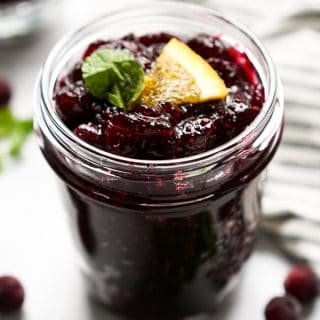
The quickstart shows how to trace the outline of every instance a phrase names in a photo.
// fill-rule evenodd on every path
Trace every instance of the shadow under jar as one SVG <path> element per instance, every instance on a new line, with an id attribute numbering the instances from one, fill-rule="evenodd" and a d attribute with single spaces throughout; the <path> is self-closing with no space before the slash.
<path id="1" fill-rule="evenodd" d="M 41 149 L 46 159 L 60 179 L 74 234 L 83 260 L 84 271 L 92 292 L 111 310 L 138 319 L 179 319 L 185 316 L 213 311 L 233 289 L 243 265 L 252 252 L 261 211 L 261 181 L 264 170 L 276 151 L 281 135 L 283 120 L 283 104 L 280 84 L 270 58 L 256 38 L 245 30 L 208 9 L 191 5 L 159 2 L 113 13 L 99 19 L 65 39 L 52 51 L 42 71 L 37 95 L 36 116 L 37 133 Z M 210 151 L 186 158 L 153 161 L 126 158 L 94 148 L 78 138 L 64 125 L 55 112 L 53 96 L 58 77 L 79 58 L 87 45 L 94 40 L 122 37 L 132 31 L 136 34 L 161 32 L 168 32 L 188 39 L 200 32 L 214 35 L 219 34 L 228 44 L 243 48 L 255 66 L 265 90 L 266 101 L 259 115 L 243 132 L 228 142 Z"/>

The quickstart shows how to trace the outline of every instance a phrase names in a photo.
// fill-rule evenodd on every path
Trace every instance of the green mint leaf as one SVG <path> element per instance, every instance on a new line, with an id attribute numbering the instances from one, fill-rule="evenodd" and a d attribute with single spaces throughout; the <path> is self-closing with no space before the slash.
<path id="1" fill-rule="evenodd" d="M 7 143 L 9 148 L 6 148 L 0 152 L 0 172 L 3 167 L 3 164 L 9 156 L 14 157 L 18 157 L 21 153 L 23 147 L 26 140 L 29 135 L 33 130 L 33 123 L 32 119 L 28 119 L 24 120 L 19 119 L 14 116 L 9 107 L 7 107 L 0 110 L 0 142 L 4 141 L 6 146 Z"/>
<path id="2" fill-rule="evenodd" d="M 121 50 L 102 49 L 96 51 L 85 60 L 82 66 L 82 72 L 85 83 L 92 94 L 99 99 L 106 99 L 111 103 L 126 110 L 139 98 L 144 88 L 144 72 L 142 66 L 135 59 L 132 54 L 127 51 Z"/>
<path id="3" fill-rule="evenodd" d="M 9 152 L 11 156 L 15 158 L 20 156 L 23 145 L 26 139 L 26 135 L 18 131 L 13 133 L 11 139 L 11 143 Z"/>
<path id="4" fill-rule="evenodd" d="M 121 90 L 117 84 L 116 84 L 109 90 L 111 91 L 107 93 L 107 98 L 109 102 L 116 106 L 125 106 L 125 100 L 123 96 L 122 95 Z"/>
<path id="5" fill-rule="evenodd" d="M 23 133 L 28 135 L 30 133 L 33 131 L 33 119 L 25 119 L 21 120 L 16 120 L 16 125 Z"/>
<path id="6" fill-rule="evenodd" d="M 13 157 L 19 157 L 20 155 L 25 142 L 28 136 L 33 130 L 33 121 L 30 119 L 26 120 L 16 120 L 16 125 L 15 129 L 12 133 L 11 138 L 10 155 Z"/>
<path id="7" fill-rule="evenodd" d="M 0 112 L 0 139 L 5 137 L 11 134 L 12 131 L 15 126 L 15 120 L 9 108 L 7 107 L 1 107 Z"/>
<path id="8" fill-rule="evenodd" d="M 142 66 L 138 62 L 134 61 L 125 61 L 117 63 L 118 69 L 121 73 L 125 79 L 125 81 L 120 81 L 118 84 L 118 88 L 122 95 L 124 102 L 130 107 L 140 96 L 144 88 L 144 72 Z"/>

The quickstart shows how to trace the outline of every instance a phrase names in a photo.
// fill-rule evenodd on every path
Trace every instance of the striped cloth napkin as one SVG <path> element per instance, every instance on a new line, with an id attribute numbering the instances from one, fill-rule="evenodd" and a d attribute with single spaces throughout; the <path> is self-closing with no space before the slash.
<path id="1" fill-rule="evenodd" d="M 285 107 L 285 128 L 282 142 L 278 151 L 268 170 L 268 177 L 264 201 L 264 218 L 261 227 L 264 232 L 270 235 L 284 253 L 293 260 L 310 264 L 320 276 L 320 147 L 320 0 L 272 0 L 266 1 L 242 0 L 237 3 L 233 0 L 197 0 L 210 6 L 241 22 L 255 32 L 263 41 L 269 50 L 278 69 L 284 87 Z"/>
<path id="2" fill-rule="evenodd" d="M 282 142 L 275 158 L 269 167 L 264 206 L 266 215 L 276 215 L 281 211 L 290 211 L 298 216 L 320 222 L 320 0 L 284 0 L 280 2 L 276 0 L 263 1 L 243 0 L 237 3 L 233 0 L 211 0 L 202 2 L 236 19 L 257 33 L 269 50 L 278 69 L 284 87 L 285 105 L 285 128 Z"/>
<path id="3" fill-rule="evenodd" d="M 292 32 L 283 34 L 268 40 L 268 44 L 279 70 L 280 76 L 283 82 L 285 98 L 285 128 L 281 146 L 270 168 L 265 201 L 266 212 L 272 213 L 278 210 L 289 210 L 307 218 L 320 222 L 320 10 L 319 12 L 318 23 L 319 31 L 310 27 L 306 24 Z"/>
<path id="4" fill-rule="evenodd" d="M 209 6 L 243 24 L 255 32 L 268 48 L 278 69 L 283 84 L 285 101 L 285 127 L 282 142 L 276 155 L 269 167 L 264 200 L 264 217 L 261 227 L 262 231 L 271 235 L 271 239 L 277 242 L 279 248 L 292 259 L 309 263 L 320 274 L 320 141 L 320 0 L 270 0 L 266 1 L 246 0 L 237 1 L 231 0 L 181 0 Z"/>

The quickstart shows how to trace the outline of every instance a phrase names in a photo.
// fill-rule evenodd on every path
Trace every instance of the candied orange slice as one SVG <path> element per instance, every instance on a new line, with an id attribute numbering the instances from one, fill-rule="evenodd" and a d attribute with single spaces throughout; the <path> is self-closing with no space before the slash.
<path id="1" fill-rule="evenodd" d="M 201 56 L 196 53 L 184 43 L 174 38 L 164 47 L 153 68 L 149 74 L 145 78 L 145 88 L 140 98 L 140 102 L 149 105 L 155 105 L 161 101 L 165 101 L 177 104 L 190 103 L 199 103 L 214 100 L 223 99 L 228 95 L 228 90 L 223 80 L 218 74 Z"/>

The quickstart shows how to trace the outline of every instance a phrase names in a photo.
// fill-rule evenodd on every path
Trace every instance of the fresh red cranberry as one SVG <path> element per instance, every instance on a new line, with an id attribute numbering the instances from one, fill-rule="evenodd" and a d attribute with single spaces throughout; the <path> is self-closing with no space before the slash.
<path id="1" fill-rule="evenodd" d="M 305 303 L 311 302 L 315 299 L 319 292 L 319 280 L 317 276 L 311 268 L 306 266 L 295 266 L 291 271 L 287 277 L 284 284 L 286 292 L 291 295 L 297 298 L 300 302 Z"/>
<path id="2" fill-rule="evenodd" d="M 298 301 L 294 298 L 290 296 L 284 296 L 282 297 L 277 297 L 272 299 L 268 304 L 265 310 L 265 314 L 266 320 L 298 320 L 302 319 L 302 308 Z"/>
<path id="3" fill-rule="evenodd" d="M 9 276 L 3 276 L 1 277 L 0 278 L 0 313 L 10 313 L 18 310 L 22 306 L 24 299 L 24 290 L 21 284 L 16 278 Z"/>
<path id="4" fill-rule="evenodd" d="M 11 89 L 10 85 L 7 80 L 0 78 L 0 109 L 2 105 L 3 106 L 4 106 L 8 104 L 11 97 Z"/>

